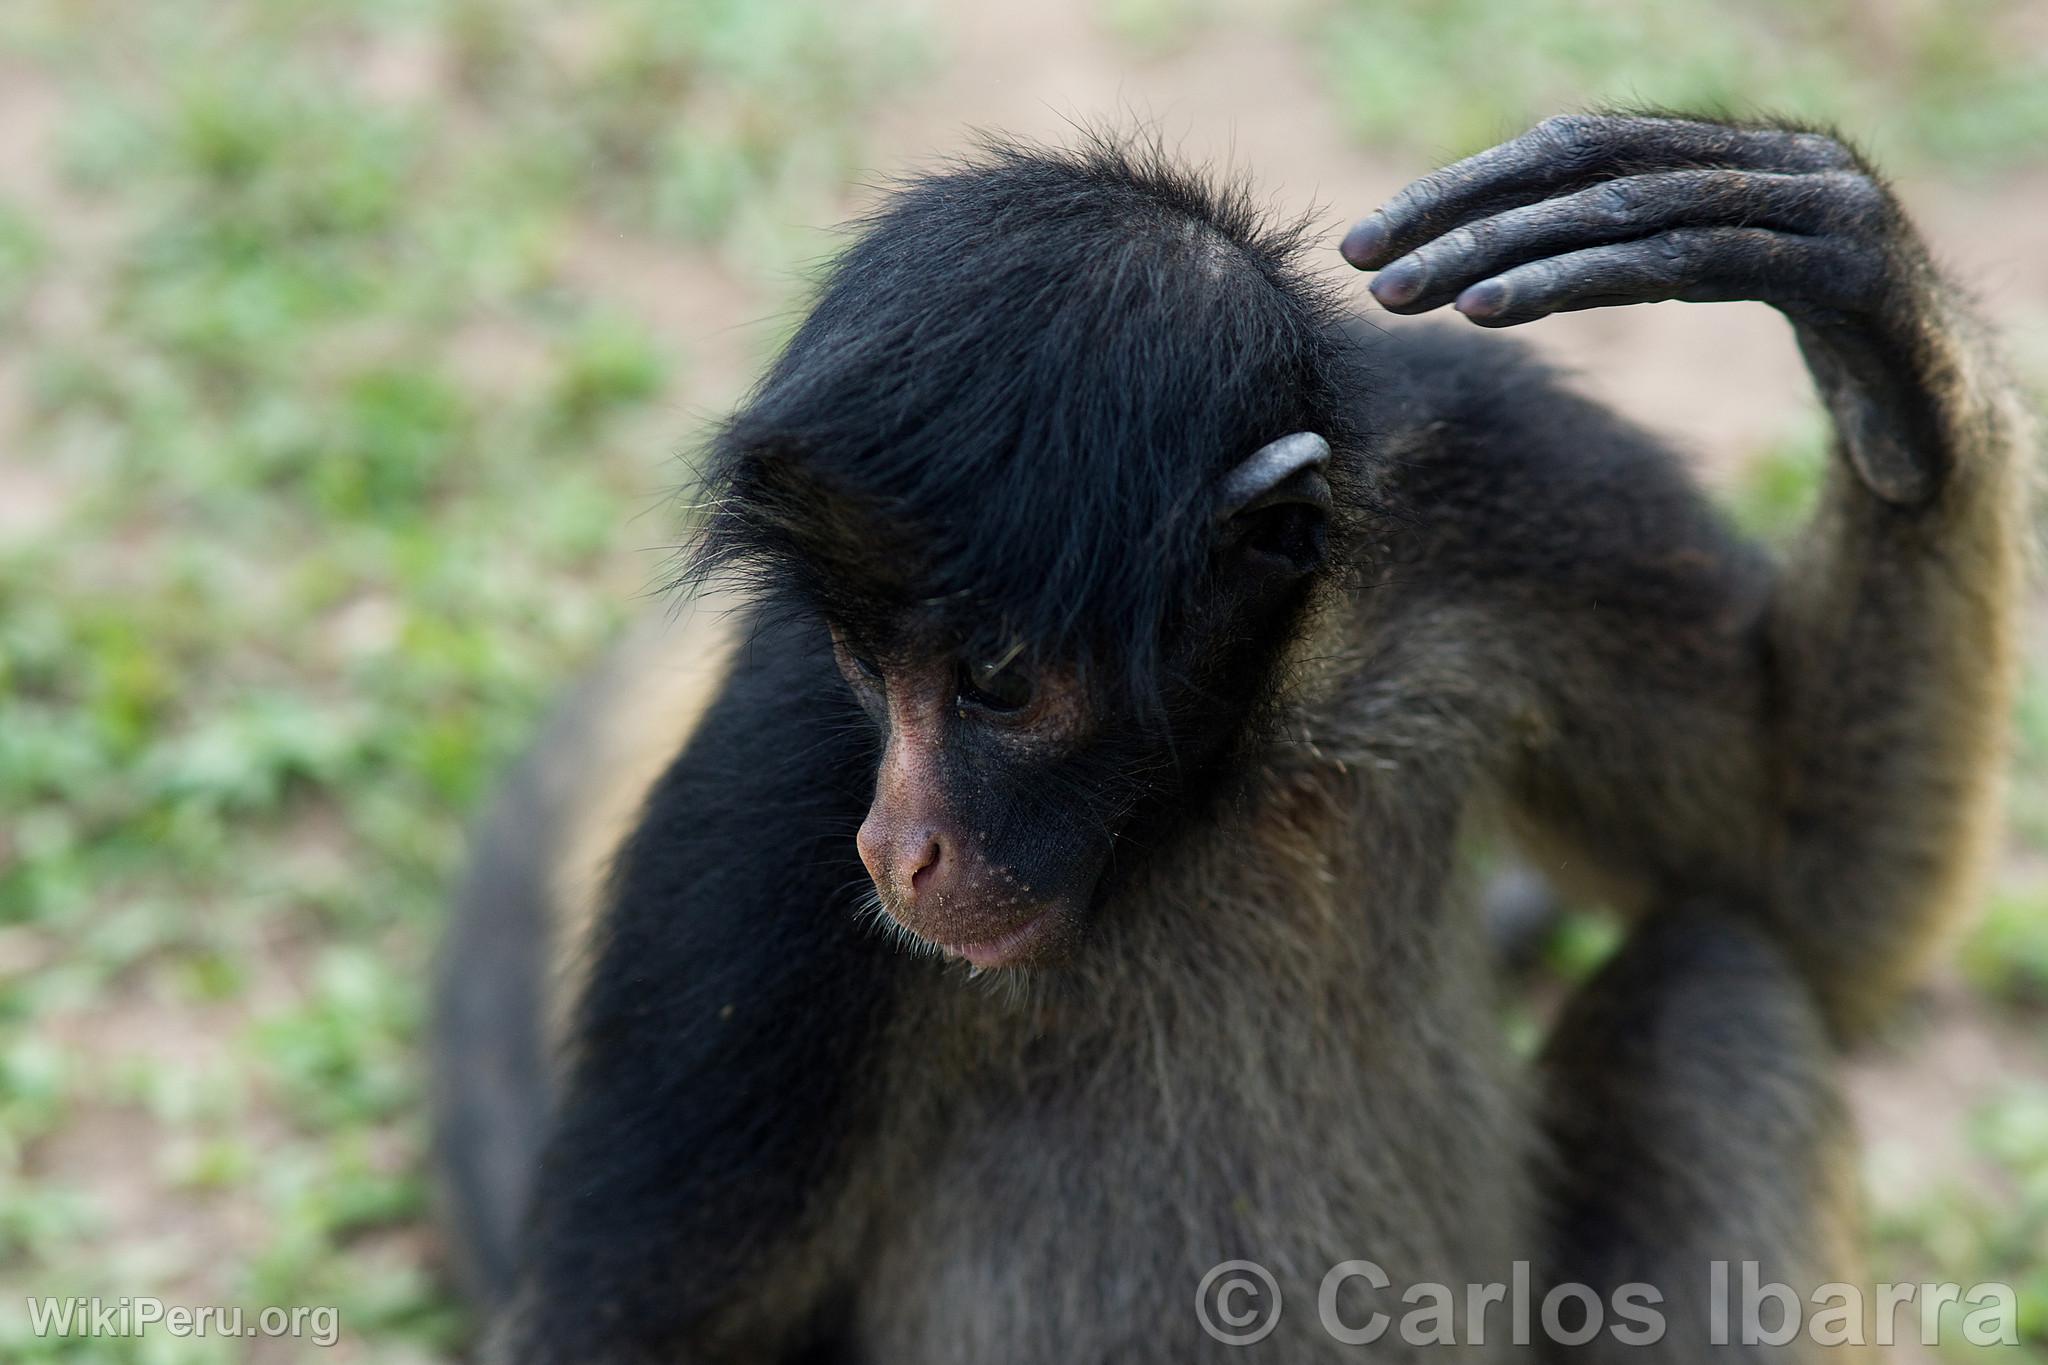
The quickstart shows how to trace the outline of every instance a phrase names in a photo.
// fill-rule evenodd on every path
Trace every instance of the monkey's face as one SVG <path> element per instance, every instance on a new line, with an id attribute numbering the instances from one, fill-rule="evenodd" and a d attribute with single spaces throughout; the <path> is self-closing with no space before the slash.
<path id="1" fill-rule="evenodd" d="M 1201 607 L 1155 635 L 1163 652 L 1142 669 L 1129 657 L 1119 660 L 1123 673 L 1167 679 L 1151 705 L 1135 706 L 1129 692 L 1085 682 L 1083 669 L 1040 658 L 1022 643 L 976 647 L 973 631 L 890 619 L 888 612 L 850 613 L 831 629 L 838 667 L 883 737 L 872 802 L 856 841 L 884 912 L 919 942 L 980 967 L 1038 966 L 1055 962 L 1080 947 L 1119 842 L 1140 825 L 1147 848 L 1184 817 L 1243 727 L 1291 632 L 1294 605 L 1323 560 L 1326 442 L 1305 432 L 1264 446 L 1230 474 L 1219 491 L 1211 566 L 1204 576 Z"/>
<path id="2" fill-rule="evenodd" d="M 1078 945 L 1117 831 L 1134 790 L 1103 742 L 1099 708 L 1072 670 L 1035 663 L 1018 646 L 987 654 L 920 644 L 882 650 L 837 627 L 833 645 L 840 670 L 885 737 L 871 807 L 856 839 L 885 913 L 916 940 L 980 968 L 1043 965 L 1060 960 Z"/>

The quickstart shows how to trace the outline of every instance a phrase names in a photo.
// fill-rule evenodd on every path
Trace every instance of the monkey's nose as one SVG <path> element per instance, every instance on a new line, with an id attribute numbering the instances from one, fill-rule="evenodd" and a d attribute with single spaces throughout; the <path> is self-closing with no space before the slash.
<path id="1" fill-rule="evenodd" d="M 862 826 L 856 841 L 862 860 L 877 886 L 889 890 L 905 905 L 913 904 L 919 897 L 943 893 L 952 868 L 941 836 L 930 829 L 893 830 L 872 816 Z"/>

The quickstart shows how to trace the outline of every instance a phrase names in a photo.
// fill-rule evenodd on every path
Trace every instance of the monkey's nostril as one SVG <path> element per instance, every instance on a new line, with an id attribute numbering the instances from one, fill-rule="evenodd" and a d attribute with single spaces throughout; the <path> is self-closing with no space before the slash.
<path id="1" fill-rule="evenodd" d="M 944 855 L 942 843 L 934 836 L 926 842 L 923 848 L 912 860 L 912 870 L 908 880 L 908 885 L 913 894 L 923 893 L 937 874 Z"/>

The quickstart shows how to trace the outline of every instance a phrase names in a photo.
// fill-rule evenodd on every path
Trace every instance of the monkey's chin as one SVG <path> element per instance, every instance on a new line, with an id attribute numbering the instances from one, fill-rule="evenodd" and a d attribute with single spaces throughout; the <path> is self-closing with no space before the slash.
<path id="1" fill-rule="evenodd" d="M 1050 905 L 1015 927 L 987 939 L 971 942 L 951 943 L 927 936 L 947 956 L 964 961 L 976 969 L 1017 968 L 1053 965 L 1066 956 L 1070 938 L 1068 921 L 1070 916 L 1062 905 Z"/>

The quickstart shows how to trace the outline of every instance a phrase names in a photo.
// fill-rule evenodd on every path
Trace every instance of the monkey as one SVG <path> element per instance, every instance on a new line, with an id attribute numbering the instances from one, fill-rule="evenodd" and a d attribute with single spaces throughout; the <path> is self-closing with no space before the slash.
<path id="1" fill-rule="evenodd" d="M 1002 141 L 897 187 L 833 264 L 786 348 L 708 443 L 688 605 L 583 687 L 507 785 L 458 898 L 436 994 L 437 1141 L 454 1248 L 485 1306 L 489 1359 L 542 1363 L 1309 1360 L 1360 1354 L 1339 1328 L 1402 1312 L 1402 1284 L 1652 1287 L 1664 1360 L 1710 1355 L 1712 1261 L 1805 1288 L 1855 1275 L 1858 1213 L 1836 1059 L 1883 1021 L 1975 894 L 1995 822 L 2023 569 L 2026 419 L 1989 340 L 1876 171 L 1831 131 L 1657 111 L 1568 114 L 1411 184 L 1342 239 L 1384 312 L 1364 315 L 1307 258 L 1314 226 L 1263 210 L 1246 180 L 1193 169 L 1142 138 L 1091 137 L 1066 150 Z M 1836 432 L 1812 525 L 1782 554 L 1738 535 L 1673 453 L 1492 332 L 1566 311 L 1668 300 L 1765 302 L 1787 318 Z M 1509 1055 L 1463 848 L 1495 822 L 1626 913 L 1626 941 L 1570 998 L 1533 1061 Z M 1263 1267 L 1277 1315 L 1241 1347 L 1198 1299 L 1220 1266 Z M 1468 1358 L 1626 1357 L 1616 1338 L 1513 1340 L 1498 1312 L 1458 1336 Z M 1414 1360 L 1433 1348 L 1389 1331 L 1365 1354 Z M 1397 319 L 1448 307 L 1474 326 Z"/>

